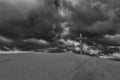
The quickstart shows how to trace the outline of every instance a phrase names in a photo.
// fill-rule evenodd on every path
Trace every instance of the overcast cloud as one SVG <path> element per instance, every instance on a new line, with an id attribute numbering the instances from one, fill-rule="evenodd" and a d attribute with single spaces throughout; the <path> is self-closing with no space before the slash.
<path id="1" fill-rule="evenodd" d="M 57 25 L 62 21 L 64 21 L 68 23 L 68 27 L 69 26 L 71 31 L 74 30 L 78 31 L 79 32 L 87 33 L 86 36 L 90 37 L 99 35 L 98 38 L 103 39 L 99 41 L 101 41 L 108 40 L 106 39 L 111 39 L 110 41 L 111 43 L 116 41 L 112 38 L 108 37 L 104 37 L 107 35 L 111 35 L 114 36 L 119 35 L 120 31 L 120 1 L 118 0 L 93 0 L 64 0 L 62 1 L 58 0 L 59 3 L 57 4 L 56 5 L 55 0 L 1 0 L 0 3 L 0 35 L 10 38 L 16 39 L 33 38 L 33 37 L 38 38 L 42 38 L 49 39 L 55 35 L 51 34 L 50 35 L 53 25 Z M 120 43 L 118 38 L 114 37 L 116 38 L 118 43 Z M 93 35 L 88 35 L 88 34 L 92 34 Z"/>

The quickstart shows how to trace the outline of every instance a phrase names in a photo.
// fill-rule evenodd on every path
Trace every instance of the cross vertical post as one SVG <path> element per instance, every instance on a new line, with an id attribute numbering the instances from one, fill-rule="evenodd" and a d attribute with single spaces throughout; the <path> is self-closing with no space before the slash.
<path id="1" fill-rule="evenodd" d="M 80 33 L 79 38 L 76 39 L 79 40 L 80 46 L 79 44 L 80 49 L 80 53 L 78 54 L 83 54 L 84 53 L 83 48 L 83 40 L 86 40 L 88 38 L 83 38 L 82 33 Z"/>
<path id="2" fill-rule="evenodd" d="M 80 54 L 83 54 L 83 44 L 82 37 L 82 33 L 80 33 L 80 42 L 79 40 L 80 46 Z"/>

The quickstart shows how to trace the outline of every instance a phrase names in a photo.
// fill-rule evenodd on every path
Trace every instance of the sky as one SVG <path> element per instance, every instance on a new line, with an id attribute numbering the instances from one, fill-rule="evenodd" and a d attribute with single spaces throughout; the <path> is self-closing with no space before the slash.
<path id="1" fill-rule="evenodd" d="M 47 36 L 49 40 L 49 36 L 50 38 L 52 34 L 49 34 L 52 27 L 56 22 L 57 24 L 57 21 L 59 18 L 57 11 L 55 7 L 53 7 L 53 0 L 48 0 L 50 1 L 46 0 L 3 0 L 1 1 L 0 2 L 0 33 L 2 36 L 6 36 L 7 37 L 16 39 L 19 38 L 17 39 L 27 38 L 31 38 L 35 37 L 38 38 L 42 38 L 46 36 L 47 39 Z"/>
<path id="2" fill-rule="evenodd" d="M 99 41 L 104 42 L 110 41 L 108 42 L 113 43 L 120 45 L 120 36 L 116 36 L 116 35 L 120 35 L 119 32 L 120 34 L 120 1 L 118 0 L 91 0 L 91 3 L 90 0 L 66 0 L 67 3 L 64 4 L 65 8 L 66 6 L 68 11 L 67 19 L 68 17 L 67 21 L 68 19 L 68 24 L 72 30 L 73 29 L 75 31 L 86 33 L 87 33 L 86 36 L 90 37 L 91 39 L 91 37 L 97 40 L 101 40 Z M 110 35 L 108 36 L 106 38 L 106 35 Z M 115 38 L 110 38 L 113 36 Z M 67 12 L 64 13 L 67 14 Z M 68 13 L 70 12 L 71 14 Z"/>
<path id="3" fill-rule="evenodd" d="M 58 2 L 57 7 L 55 1 L 56 0 L 0 0 L 0 35 L 12 39 L 17 39 L 34 38 L 32 37 L 38 38 L 42 38 L 49 39 L 54 36 L 51 31 L 52 30 L 54 25 L 59 25 L 60 22 L 67 22 L 67 26 L 69 26 L 71 32 L 69 33 L 73 34 L 77 34 L 73 32 L 82 32 L 86 34 L 85 36 L 99 40 L 104 42 L 108 41 L 111 43 L 120 45 L 120 20 L 120 1 L 118 0 L 72 0 L 58 0 Z"/>

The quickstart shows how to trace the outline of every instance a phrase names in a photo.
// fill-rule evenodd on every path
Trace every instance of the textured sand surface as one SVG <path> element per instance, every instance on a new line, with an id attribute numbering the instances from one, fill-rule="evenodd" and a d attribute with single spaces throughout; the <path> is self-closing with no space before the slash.
<path id="1" fill-rule="evenodd" d="M 94 58 L 86 56 L 84 56 L 73 54 L 53 54 L 41 53 L 37 53 L 35 54 L 10 54 L 0 55 L 0 80 L 120 80 L 120 75 L 119 77 L 120 71 L 120 62 L 117 62 L 105 60 Z"/>

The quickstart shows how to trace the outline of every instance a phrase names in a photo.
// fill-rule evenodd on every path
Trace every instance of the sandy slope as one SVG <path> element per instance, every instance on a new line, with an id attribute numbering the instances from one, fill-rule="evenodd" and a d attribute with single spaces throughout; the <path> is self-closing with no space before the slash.
<path id="1" fill-rule="evenodd" d="M 94 58 L 93 58 L 86 56 L 82 56 L 74 54 L 53 54 L 41 53 L 38 53 L 34 54 L 10 54 L 0 55 L 0 80 L 120 80 L 120 75 L 119 77 L 120 71 L 120 62 L 116 62 L 105 60 Z"/>

